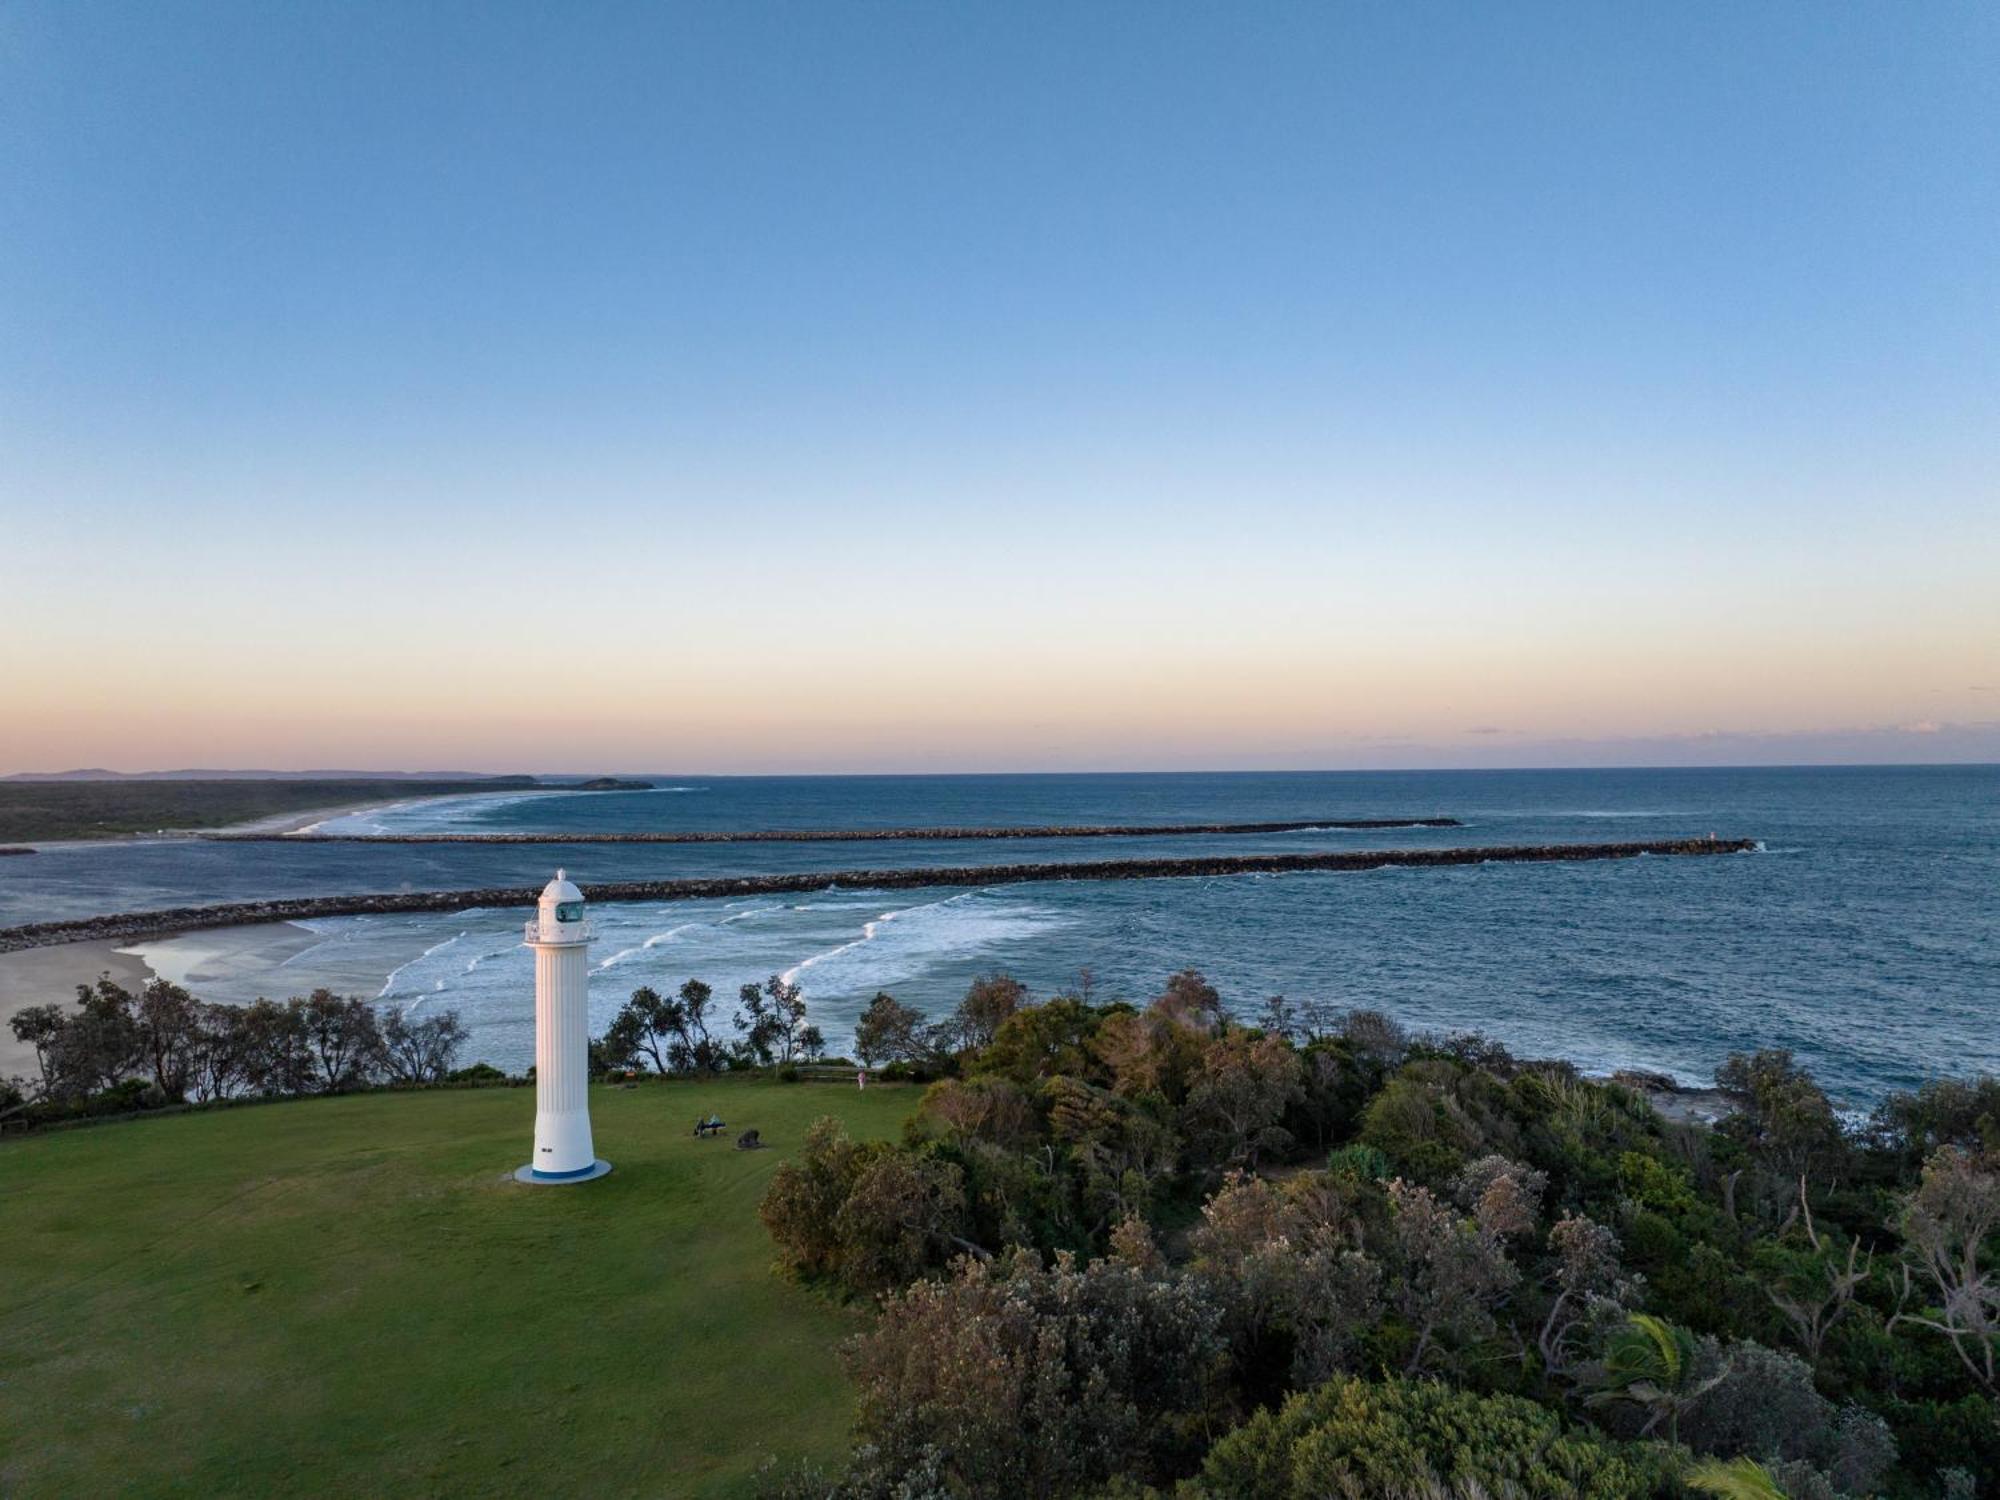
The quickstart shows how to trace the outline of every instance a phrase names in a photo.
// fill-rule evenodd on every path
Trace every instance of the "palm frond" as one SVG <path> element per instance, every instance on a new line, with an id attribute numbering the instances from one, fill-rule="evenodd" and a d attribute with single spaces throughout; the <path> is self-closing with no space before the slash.
<path id="1" fill-rule="evenodd" d="M 1707 1459 L 1698 1463 L 1689 1471 L 1686 1482 L 1693 1489 L 1728 1500 L 1786 1500 L 1785 1494 L 1769 1470 L 1748 1456 L 1729 1460 Z"/>

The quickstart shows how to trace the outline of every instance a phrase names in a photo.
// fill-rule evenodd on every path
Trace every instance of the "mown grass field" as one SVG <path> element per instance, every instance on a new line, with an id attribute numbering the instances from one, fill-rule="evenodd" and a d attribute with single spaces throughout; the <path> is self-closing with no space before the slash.
<path id="1" fill-rule="evenodd" d="M 857 1137 L 892 1135 L 916 1103 L 913 1090 L 721 1081 L 591 1090 L 597 1147 L 617 1168 L 608 1179 L 570 1188 L 524 1188 L 508 1175 L 527 1156 L 535 1098 L 528 1088 L 388 1094 L 285 1103 L 76 1130 L 0 1144 L 0 1497 L 201 1496 L 741 1496 L 766 1455 L 832 1457 L 843 1445 L 852 1402 L 833 1350 L 863 1317 L 778 1278 L 755 1205 L 769 1175 L 819 1114 L 838 1114 Z M 731 1124 L 727 1139 L 694 1141 L 691 1120 L 712 1108 Z M 732 1139 L 741 1127 L 757 1126 L 773 1149 L 739 1153 Z"/>

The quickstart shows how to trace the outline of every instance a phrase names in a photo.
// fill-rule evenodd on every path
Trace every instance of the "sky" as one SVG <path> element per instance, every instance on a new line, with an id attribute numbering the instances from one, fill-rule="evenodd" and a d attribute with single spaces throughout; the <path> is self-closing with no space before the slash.
<path id="1" fill-rule="evenodd" d="M 217 4 L 0 2 L 0 773 L 94 765 L 751 772 L 1667 764 L 2000 759 L 2000 9 L 1990 5 L 1642 4 Z"/>

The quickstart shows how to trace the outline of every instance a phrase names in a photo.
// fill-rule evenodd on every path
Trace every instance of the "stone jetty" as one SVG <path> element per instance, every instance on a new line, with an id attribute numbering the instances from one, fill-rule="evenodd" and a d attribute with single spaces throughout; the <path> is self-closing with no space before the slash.
<path id="1" fill-rule="evenodd" d="M 1660 841 L 1384 850 L 839 871 L 595 883 L 583 888 L 591 902 L 648 901 L 816 892 L 832 888 L 879 889 L 996 885 L 1032 882 L 1211 877 L 1513 863 L 1627 859 L 1645 856 L 1705 856 L 1754 852 L 1756 840 L 1710 838 Z M 88 940 L 127 940 L 191 930 L 328 916 L 448 911 L 529 906 L 538 898 L 537 885 L 478 889 L 288 898 L 181 907 L 0 928 L 0 952 Z"/>
<path id="2" fill-rule="evenodd" d="M 1307 819 L 1263 822 L 1157 825 L 1053 825 L 1002 827 L 958 827 L 553 833 L 521 832 L 362 834 L 323 833 L 221 832 L 198 835 L 207 841 L 388 843 L 393 844 L 687 844 L 1045 839 L 1276 834 L 1322 830 L 1377 830 L 1463 827 L 1462 821 L 1448 817 L 1354 819 Z"/>

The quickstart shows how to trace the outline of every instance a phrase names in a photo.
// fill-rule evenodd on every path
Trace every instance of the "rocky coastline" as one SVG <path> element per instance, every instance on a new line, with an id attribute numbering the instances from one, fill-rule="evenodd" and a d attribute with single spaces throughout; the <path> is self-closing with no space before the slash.
<path id="1" fill-rule="evenodd" d="M 210 841 L 348 842 L 394 844 L 684 844 L 983 840 L 1280 834 L 1324 829 L 1363 830 L 1463 827 L 1461 820 L 1447 817 L 1359 819 L 1306 819 L 1264 822 L 1156 825 L 1059 825 L 980 827 L 951 826 L 873 829 L 818 829 L 549 833 L 525 832 L 360 834 L 311 832 L 286 833 L 264 830 L 203 834 Z"/>
<path id="2" fill-rule="evenodd" d="M 1669 1074 L 1643 1069 L 1620 1069 L 1597 1081 L 1617 1084 L 1646 1099 L 1663 1118 L 1682 1124 L 1712 1126 L 1737 1111 L 1738 1103 L 1719 1088 L 1685 1085 Z"/>
<path id="3" fill-rule="evenodd" d="M 830 888 L 898 889 L 1049 882 L 1201 877 L 1523 863 L 1625 859 L 1646 856 L 1703 856 L 1754 852 L 1756 840 L 1704 838 L 1661 841 L 1415 849 L 839 871 L 594 883 L 584 887 L 588 899 L 599 902 L 717 898 L 824 891 Z M 199 929 L 330 916 L 408 913 L 533 905 L 539 885 L 436 891 L 406 891 L 233 902 L 0 927 L 0 953 L 77 941 L 123 941 Z"/>

